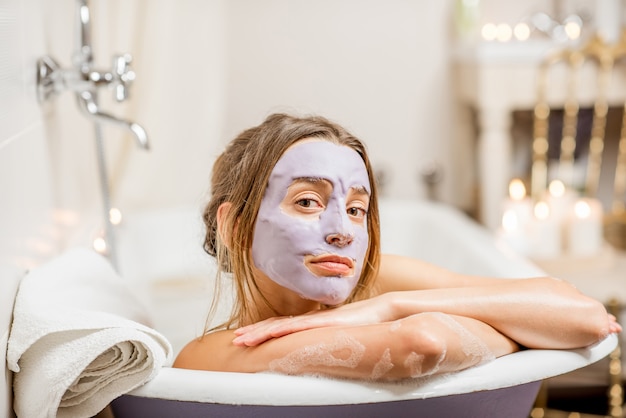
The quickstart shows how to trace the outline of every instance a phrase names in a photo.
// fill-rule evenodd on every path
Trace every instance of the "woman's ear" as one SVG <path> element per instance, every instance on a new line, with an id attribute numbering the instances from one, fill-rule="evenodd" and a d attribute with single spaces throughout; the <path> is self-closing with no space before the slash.
<path id="1" fill-rule="evenodd" d="M 231 234 L 226 225 L 225 221 L 232 206 L 232 202 L 224 202 L 218 207 L 216 216 L 217 224 L 217 230 L 220 239 L 227 249 L 230 249 Z"/>

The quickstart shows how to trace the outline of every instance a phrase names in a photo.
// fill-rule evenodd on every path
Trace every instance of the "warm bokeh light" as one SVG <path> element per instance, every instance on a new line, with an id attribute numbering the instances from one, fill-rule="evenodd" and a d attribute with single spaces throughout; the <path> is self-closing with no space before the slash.
<path id="1" fill-rule="evenodd" d="M 103 237 L 98 237 L 94 239 L 93 243 L 93 247 L 95 251 L 101 254 L 106 254 L 107 250 L 107 244 Z"/>
<path id="2" fill-rule="evenodd" d="M 586 219 L 590 217 L 591 213 L 591 207 L 588 202 L 587 202 L 583 200 L 579 200 L 574 206 L 574 210 L 575 216 L 579 219 Z"/>
<path id="3" fill-rule="evenodd" d="M 519 179 L 513 179 L 509 184 L 509 196 L 514 200 L 521 200 L 525 198 L 526 194 L 526 189 L 524 183 Z"/>
<path id="4" fill-rule="evenodd" d="M 565 193 L 565 187 L 564 183 L 560 180 L 553 180 L 549 185 L 548 187 L 550 195 L 554 197 L 562 197 Z"/>
<path id="5" fill-rule="evenodd" d="M 484 40 L 491 41 L 495 40 L 496 39 L 497 31 L 497 26 L 493 23 L 487 23 L 482 27 L 481 34 Z"/>
<path id="6" fill-rule="evenodd" d="M 535 204 L 534 209 L 534 214 L 537 219 L 541 220 L 545 220 L 549 218 L 550 214 L 550 208 L 547 202 L 543 201 L 540 201 Z"/>
<path id="7" fill-rule="evenodd" d="M 109 212 L 109 217 L 111 224 L 115 225 L 119 225 L 121 223 L 122 219 L 122 214 L 120 210 L 116 208 L 111 208 Z"/>
<path id="8" fill-rule="evenodd" d="M 504 231 L 509 232 L 515 231 L 519 225 L 519 221 L 516 212 L 513 210 L 506 210 L 502 217 L 502 227 Z"/>
<path id="9" fill-rule="evenodd" d="M 507 42 L 511 40 L 512 36 L 512 30 L 510 25 L 503 23 L 497 25 L 496 38 L 498 41 L 503 42 Z"/>
<path id="10" fill-rule="evenodd" d="M 579 23 L 577 22 L 567 22 L 564 26 L 564 30 L 568 38 L 572 40 L 575 40 L 579 38 L 581 34 L 581 29 L 582 29 Z"/>
<path id="11" fill-rule="evenodd" d="M 513 32 L 516 39 L 522 41 L 529 39 L 530 35 L 530 28 L 527 24 L 522 22 L 515 25 Z"/>

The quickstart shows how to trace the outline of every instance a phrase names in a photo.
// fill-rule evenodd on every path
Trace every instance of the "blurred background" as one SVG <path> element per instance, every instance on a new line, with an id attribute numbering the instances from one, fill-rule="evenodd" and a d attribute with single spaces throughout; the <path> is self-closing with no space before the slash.
<path id="1" fill-rule="evenodd" d="M 207 201 L 212 163 L 234 136 L 275 112 L 322 115 L 345 126 L 367 144 L 384 198 L 438 201 L 463 211 L 495 234 L 504 233 L 515 250 L 517 236 L 503 215 L 522 198 L 510 195 L 510 182 L 517 178 L 525 187 L 523 197 L 542 198 L 549 180 L 562 178 L 564 132 L 571 127 L 578 145 L 564 186 L 593 198 L 602 213 L 623 213 L 626 182 L 626 142 L 621 131 L 626 88 L 626 76 L 621 65 L 626 49 L 622 31 L 626 7 L 621 0 L 439 0 L 106 0 L 90 0 L 93 69 L 104 75 L 121 68 L 113 56 L 130 52 L 132 72 L 122 67 L 129 95 L 122 103 L 115 99 L 116 88 L 97 88 L 99 112 L 140 125 L 146 130 L 150 150 L 142 149 L 133 133 L 119 124 L 102 123 L 97 135 L 93 123 L 77 105 L 78 82 L 68 71 L 82 62 L 76 2 L 71 0 L 0 0 L 0 260 L 30 269 L 91 234 L 93 225 L 102 223 L 104 207 L 115 207 L 117 221 L 127 214 L 182 207 L 201 207 Z M 574 280 L 603 277 L 606 286 L 583 283 L 619 312 L 626 288 L 625 230 L 623 218 L 614 250 L 606 252 L 603 239 L 582 257 L 545 252 L 531 254 L 548 273 Z M 576 119 L 559 119 L 552 131 L 538 135 L 537 103 L 556 108 L 540 122 L 564 114 L 573 99 Z M 592 134 L 601 124 L 603 156 L 592 195 L 586 182 L 588 162 L 597 156 Z M 554 70 L 541 90 L 539 81 L 548 59 L 556 53 L 567 64 Z M 596 64 L 578 66 L 578 53 Z M 601 403 L 606 404 L 607 384 L 601 383 Z M 612 71 L 604 88 L 601 68 Z M 37 87 L 37 78 L 49 81 L 46 88 Z M 579 243 L 595 234 L 585 230 Z M 606 53 L 611 66 L 601 66 Z M 540 234 L 538 243 L 551 242 Z M 581 74 L 571 77 L 573 67 Z"/>
<path id="2" fill-rule="evenodd" d="M 511 88 L 534 94 L 534 85 L 517 84 L 509 72 L 492 86 L 476 68 L 536 66 L 547 49 L 572 41 L 556 33 L 569 15 L 579 16 L 582 31 L 573 42 L 600 27 L 621 25 L 621 10 L 602 25 L 599 16 L 620 2 L 603 0 L 506 2 L 479 0 L 413 1 L 307 0 L 165 1 L 129 0 L 90 2 L 94 67 L 108 71 L 113 54 L 132 53 L 132 69 L 136 75 L 127 101 L 117 104 L 104 88 L 98 93 L 101 110 L 142 125 L 149 135 L 150 152 L 137 148 L 128 130 L 102 124 L 111 203 L 123 211 L 201 204 L 206 196 L 211 165 L 226 143 L 241 130 L 261 122 L 271 112 L 317 113 L 341 123 L 367 143 L 385 197 L 438 199 L 471 214 L 493 229 L 499 221 L 499 202 L 512 175 L 528 172 L 525 158 L 530 150 L 529 142 L 521 144 L 518 158 L 513 158 L 514 140 L 486 140 L 482 152 L 478 133 L 495 124 L 501 136 L 512 128 L 514 104 L 492 106 L 479 89 L 492 89 L 504 97 Z M 0 167 L 2 256 L 34 257 L 53 250 L 88 216 L 101 207 L 93 123 L 80 114 L 74 95 L 65 91 L 39 104 L 36 99 L 36 60 L 45 55 L 53 58 L 61 68 L 71 68 L 78 49 L 76 3 L 69 0 L 0 0 L 0 42 L 2 54 L 0 81 Z M 525 23 L 528 34 L 513 32 L 519 23 Z M 487 106 L 478 119 L 475 110 Z"/>
<path id="3" fill-rule="evenodd" d="M 131 52 L 135 78 L 127 101 L 116 104 L 112 93 L 102 88 L 98 95 L 102 111 L 141 124 L 149 134 L 150 152 L 137 148 L 129 131 L 102 124 L 111 203 L 123 212 L 203 203 L 206 198 L 212 162 L 231 138 L 276 111 L 321 114 L 342 124 L 366 141 L 385 196 L 412 199 L 436 199 L 462 209 L 493 229 L 499 224 L 501 199 L 512 176 L 528 176 L 533 126 L 524 126 L 524 111 L 531 110 L 535 99 L 534 82 L 520 81 L 514 71 L 531 73 L 549 50 L 582 41 L 600 27 L 620 32 L 621 2 L 601 0 L 504 2 L 480 0 L 413 1 L 305 0 L 167 1 L 128 0 L 90 2 L 94 68 L 109 70 L 113 54 Z M 0 167 L 2 254 L 36 258 L 39 252 L 51 251 L 88 216 L 101 208 L 93 123 L 80 114 L 73 94 L 61 93 L 41 104 L 36 101 L 36 60 L 47 54 L 63 68 L 71 68 L 77 49 L 77 15 L 74 1 L 1 0 Z M 579 33 L 571 36 L 564 32 L 566 19 L 576 15 Z"/>

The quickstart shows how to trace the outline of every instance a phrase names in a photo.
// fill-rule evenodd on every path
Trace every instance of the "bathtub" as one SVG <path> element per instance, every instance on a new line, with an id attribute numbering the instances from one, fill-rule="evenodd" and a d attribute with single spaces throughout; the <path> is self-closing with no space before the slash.
<path id="1" fill-rule="evenodd" d="M 300 417 L 313 416 L 340 417 L 418 416 L 423 417 L 527 417 L 542 380 L 588 365 L 608 355 L 617 346 L 617 337 L 612 336 L 593 346 L 576 350 L 529 350 L 502 357 L 490 363 L 455 373 L 400 383 L 377 383 L 264 373 L 252 374 L 211 372 L 163 368 L 155 379 L 112 402 L 111 407 L 116 417 L 241 417 Z M 126 215 L 122 224 L 117 227 L 117 256 L 119 270 L 139 295 L 152 314 L 154 327 L 166 336 L 177 352 L 187 342 L 202 332 L 213 286 L 214 263 L 201 249 L 202 230 L 199 208 L 179 208 Z M 543 274 L 539 269 L 498 242 L 484 229 L 451 207 L 429 202 L 384 200 L 381 205 L 382 245 L 385 252 L 414 256 L 456 270 L 472 274 L 506 277 L 529 277 Z M 5 354 L 13 300 L 22 271 L 0 266 L 0 347 Z M 0 379 L 0 416 L 11 416 L 11 377 L 3 360 L 4 379 Z M 90 237 L 83 236 L 81 242 L 89 242 Z"/>
<path id="2" fill-rule="evenodd" d="M 542 380 L 591 364 L 609 354 L 617 344 L 617 338 L 610 337 L 594 346 L 576 350 L 528 350 L 500 358 L 492 362 L 456 373 L 400 383 L 372 383 L 304 376 L 286 376 L 267 373 L 253 374 L 210 372 L 164 368 L 154 380 L 113 402 L 112 407 L 116 417 L 220 416 L 287 417 L 321 416 L 330 417 L 359 416 L 482 417 L 527 417 L 532 406 Z M 211 279 L 216 267 L 201 249 L 202 231 L 198 209 L 183 208 L 128 216 L 118 231 L 118 260 L 121 274 L 135 285 L 154 314 L 154 326 L 170 340 L 176 352 L 187 342 L 202 332 L 213 284 Z M 445 205 L 422 201 L 383 200 L 381 204 L 382 247 L 384 252 L 414 256 L 464 273 L 512 278 L 542 275 L 542 271 L 497 241 L 484 229 L 457 210 Z"/>

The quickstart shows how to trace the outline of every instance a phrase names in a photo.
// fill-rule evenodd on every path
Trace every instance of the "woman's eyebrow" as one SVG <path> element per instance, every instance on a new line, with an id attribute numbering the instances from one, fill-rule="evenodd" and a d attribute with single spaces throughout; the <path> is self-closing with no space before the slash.
<path id="1" fill-rule="evenodd" d="M 294 178 L 290 186 L 290 187 L 295 185 L 304 183 L 311 184 L 318 184 L 322 183 L 331 187 L 334 187 L 332 182 L 326 178 L 320 177 L 298 177 Z M 361 185 L 351 186 L 350 188 L 353 192 L 359 195 L 370 196 L 370 194 L 368 190 L 365 186 Z"/>
<path id="2" fill-rule="evenodd" d="M 324 183 L 328 184 L 332 186 L 332 183 L 328 180 L 324 178 L 320 177 L 297 177 L 299 178 L 294 178 L 293 182 L 292 180 L 292 185 L 300 183 L 308 183 L 313 184 Z"/>
<path id="3" fill-rule="evenodd" d="M 365 195 L 369 196 L 370 194 L 366 187 L 364 186 L 354 186 L 350 188 L 356 193 L 360 195 Z"/>

